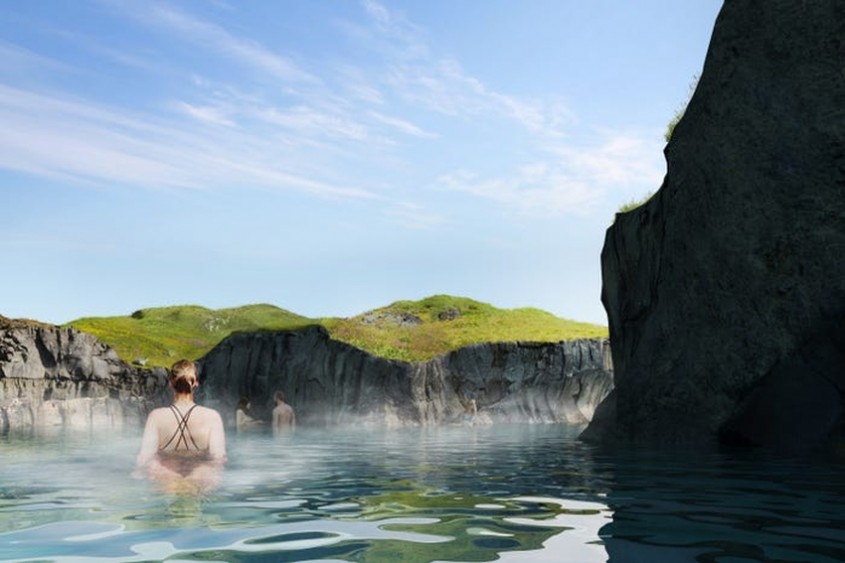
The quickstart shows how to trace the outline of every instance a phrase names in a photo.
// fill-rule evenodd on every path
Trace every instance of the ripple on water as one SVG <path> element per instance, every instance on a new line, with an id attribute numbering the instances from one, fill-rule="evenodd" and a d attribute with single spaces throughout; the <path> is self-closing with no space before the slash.
<path id="1" fill-rule="evenodd" d="M 576 432 L 559 425 L 504 425 L 495 427 L 317 432 L 304 429 L 282 443 L 262 431 L 229 437 L 230 460 L 219 488 L 204 495 L 169 495 L 129 476 L 139 436 L 127 435 L 125 441 L 86 439 L 0 442 L 3 462 L 0 466 L 0 560 L 104 561 L 191 560 L 246 560 L 263 557 L 275 561 L 330 560 L 405 561 L 561 561 L 630 561 L 845 561 L 843 468 L 824 464 L 720 455 L 677 459 L 654 452 L 602 452 L 574 440 Z"/>

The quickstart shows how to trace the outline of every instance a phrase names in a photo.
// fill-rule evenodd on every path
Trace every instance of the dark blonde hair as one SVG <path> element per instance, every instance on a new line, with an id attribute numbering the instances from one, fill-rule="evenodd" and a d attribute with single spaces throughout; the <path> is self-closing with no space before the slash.
<path id="1" fill-rule="evenodd" d="M 196 367 L 192 361 L 184 359 L 178 361 L 171 366 L 170 377 L 170 382 L 176 392 L 183 393 L 190 393 L 198 386 Z"/>
<path id="2" fill-rule="evenodd" d="M 275 401 L 279 402 L 283 402 L 285 401 L 285 397 L 284 393 L 280 390 L 277 390 L 274 395 L 274 397 Z"/>

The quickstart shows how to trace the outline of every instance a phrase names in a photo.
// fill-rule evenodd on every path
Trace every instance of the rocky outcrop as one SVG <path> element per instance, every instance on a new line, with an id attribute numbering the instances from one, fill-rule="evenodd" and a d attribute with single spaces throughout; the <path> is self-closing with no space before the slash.
<path id="1" fill-rule="evenodd" d="M 282 390 L 296 410 L 298 420 L 310 424 L 354 424 L 421 425 L 444 423 L 461 420 L 468 400 L 474 397 L 479 409 L 479 419 L 487 421 L 517 421 L 586 423 L 592 416 L 595 406 L 612 389 L 613 381 L 607 340 L 597 339 L 548 344 L 528 343 L 498 343 L 469 346 L 427 362 L 411 363 L 379 358 L 346 344 L 332 340 L 322 327 L 312 327 L 298 331 L 243 333 L 228 337 L 201 360 L 201 393 L 204 402 L 215 406 L 231 417 L 240 396 L 250 397 L 255 416 L 268 419 L 274 391 Z"/>
<path id="2" fill-rule="evenodd" d="M 197 400 L 219 409 L 230 424 L 239 397 L 250 396 L 257 417 L 269 418 L 274 390 L 284 390 L 301 423 L 322 425 L 354 423 L 391 426 L 436 424 L 461 420 L 468 399 L 477 399 L 480 421 L 565 421 L 582 425 L 591 418 L 594 408 L 613 386 L 607 340 L 577 341 L 554 344 L 510 343 L 474 345 L 428 362 L 414 363 L 386 360 L 330 338 L 324 328 L 313 327 L 298 331 L 242 333 L 230 336 L 199 361 L 201 384 Z M 70 427 L 83 428 L 141 426 L 150 409 L 165 404 L 170 398 L 165 369 L 143 370 L 121 361 L 113 350 L 85 332 L 35 323 L 12 323 L 0 317 L 0 432 Z"/>
<path id="3" fill-rule="evenodd" d="M 717 20 L 698 87 L 666 150 L 667 174 L 659 192 L 641 208 L 619 216 L 608 231 L 602 255 L 603 284 L 602 299 L 608 314 L 616 380 L 616 389 L 601 407 L 583 437 L 599 441 L 630 440 L 677 444 L 725 443 L 764 446 L 798 452 L 842 440 L 845 384 L 845 232 L 845 4 L 839 0 L 726 0 Z"/>
<path id="4" fill-rule="evenodd" d="M 141 426 L 150 407 L 162 400 L 166 386 L 165 370 L 138 370 L 121 361 L 114 351 L 89 334 L 72 329 L 31 322 L 13 321 L 0 317 L 0 432 L 65 427 L 83 428 L 120 427 L 125 424 Z"/>

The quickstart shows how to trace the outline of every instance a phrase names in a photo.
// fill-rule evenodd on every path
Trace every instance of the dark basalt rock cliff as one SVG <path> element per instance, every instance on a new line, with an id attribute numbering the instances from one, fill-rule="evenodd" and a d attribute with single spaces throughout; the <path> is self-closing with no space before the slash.
<path id="1" fill-rule="evenodd" d="M 103 427 L 118 428 L 125 424 L 141 426 L 150 407 L 164 399 L 166 388 L 166 373 L 162 370 L 139 370 L 120 360 L 115 352 L 91 335 L 72 329 L 28 321 L 12 320 L 0 316 L 0 433 L 37 428 L 60 427 L 89 428 Z"/>
<path id="2" fill-rule="evenodd" d="M 667 174 L 660 190 L 649 202 L 634 211 L 619 215 L 607 234 L 602 256 L 603 302 L 608 314 L 617 388 L 599 408 L 584 438 L 601 441 L 628 440 L 678 444 L 737 444 L 803 451 L 842 443 L 845 384 L 845 140 L 845 3 L 840 0 L 726 0 L 717 20 L 698 87 L 666 150 Z"/>
<path id="3" fill-rule="evenodd" d="M 313 327 L 299 331 L 265 332 L 235 334 L 226 339 L 201 360 L 203 384 L 200 388 L 205 403 L 214 405 L 230 418 L 240 397 L 249 396 L 256 416 L 268 419 L 274 391 L 282 390 L 296 410 L 298 420 L 310 424 L 336 424 L 421 425 L 446 423 L 461 420 L 467 399 L 476 398 L 481 421 L 518 421 L 587 423 L 592 416 L 594 408 L 612 388 L 613 380 L 607 341 L 599 339 L 546 344 L 530 343 L 493 343 L 466 347 L 427 362 L 411 363 L 379 358 L 346 344 L 332 340 L 322 327 Z"/>
<path id="4" fill-rule="evenodd" d="M 595 407 L 613 386 L 607 341 L 577 341 L 554 344 L 485 344 L 465 348 L 429 362 L 413 364 L 382 359 L 330 338 L 324 329 L 315 327 L 299 331 L 232 334 L 201 360 L 199 401 L 218 408 L 230 424 L 240 396 L 251 396 L 256 415 L 268 418 L 275 389 L 285 390 L 302 423 L 327 424 L 355 422 L 382 425 L 435 424 L 459 420 L 464 412 L 463 400 L 476 398 L 481 421 L 566 421 L 580 424 L 588 422 Z M 165 369 L 142 370 L 120 360 L 114 351 L 91 335 L 73 329 L 0 318 L 0 433 L 52 428 L 98 428 L 141 427 L 149 409 L 166 404 L 170 397 Z"/>

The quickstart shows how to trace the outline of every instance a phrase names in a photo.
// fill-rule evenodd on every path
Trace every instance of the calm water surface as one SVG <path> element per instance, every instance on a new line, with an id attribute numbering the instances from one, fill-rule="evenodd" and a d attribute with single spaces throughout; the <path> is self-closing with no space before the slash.
<path id="1" fill-rule="evenodd" d="M 769 458 L 751 454 L 667 454 L 639 450 L 607 452 L 576 441 L 578 430 L 562 425 L 498 425 L 494 426 L 387 430 L 298 430 L 292 437 L 275 438 L 263 430 L 228 435 L 230 460 L 218 488 L 206 494 L 168 494 L 130 475 L 140 436 L 136 433 L 0 438 L 0 561 L 351 561 L 660 562 L 845 561 L 845 471 L 841 464 Z"/>

